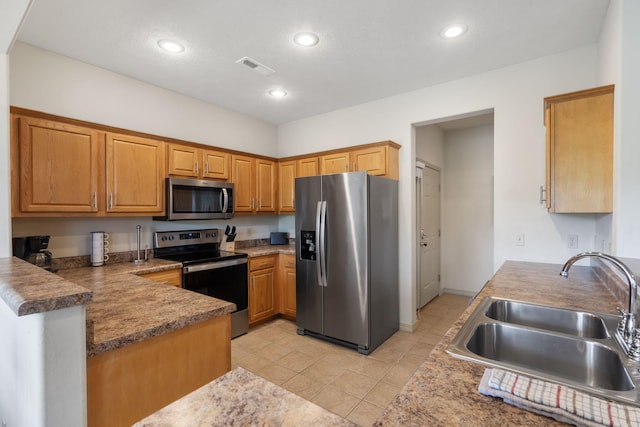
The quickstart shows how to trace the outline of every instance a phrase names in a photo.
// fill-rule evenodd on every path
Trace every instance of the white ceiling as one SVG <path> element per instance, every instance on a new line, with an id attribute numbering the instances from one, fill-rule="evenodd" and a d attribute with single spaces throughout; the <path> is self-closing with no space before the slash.
<path id="1" fill-rule="evenodd" d="M 51 51 L 270 122 L 278 124 L 338 109 L 587 45 L 597 41 L 610 0 L 226 0 L 34 0 L 31 9 L 18 36 L 19 40 Z M 266 78 L 234 62 L 246 55 L 276 70 L 275 74 Z M 438 35 L 444 25 L 463 21 L 470 30 L 459 39 L 445 40 Z M 320 36 L 320 44 L 311 48 L 299 47 L 292 42 L 293 33 L 311 30 Z M 160 51 L 155 43 L 162 38 L 176 39 L 187 47 L 183 54 L 170 54 Z M 276 87 L 284 88 L 289 96 L 277 100 L 269 97 L 266 91 Z"/>

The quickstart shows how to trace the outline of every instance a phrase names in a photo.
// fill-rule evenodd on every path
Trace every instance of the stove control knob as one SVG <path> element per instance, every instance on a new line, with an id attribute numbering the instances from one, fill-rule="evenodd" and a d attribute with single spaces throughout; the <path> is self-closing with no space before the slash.
<path id="1" fill-rule="evenodd" d="M 164 241 L 168 240 L 167 239 L 167 236 L 162 236 L 161 240 Z"/>
<path id="2" fill-rule="evenodd" d="M 171 235 L 168 237 L 171 242 L 174 238 L 174 237 L 175 236 Z"/>

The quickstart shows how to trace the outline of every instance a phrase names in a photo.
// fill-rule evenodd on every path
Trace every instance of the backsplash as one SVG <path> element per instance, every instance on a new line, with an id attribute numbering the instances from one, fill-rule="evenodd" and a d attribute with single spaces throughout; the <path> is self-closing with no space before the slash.
<path id="1" fill-rule="evenodd" d="M 57 258 L 52 258 L 52 270 L 60 270 L 73 268 L 86 267 L 91 265 L 91 255 L 74 256 Z M 117 263 L 130 262 L 137 257 L 137 250 L 111 253 L 109 253 L 109 261 L 105 264 L 112 264 Z M 270 241 L 268 237 L 267 238 L 244 240 L 234 242 L 236 250 L 251 248 L 261 246 L 268 246 Z M 152 248 L 146 251 L 146 257 L 149 259 L 154 257 Z M 294 244 L 296 239 L 288 238 L 289 244 Z M 141 250 L 141 258 L 145 259 L 145 250 Z"/>

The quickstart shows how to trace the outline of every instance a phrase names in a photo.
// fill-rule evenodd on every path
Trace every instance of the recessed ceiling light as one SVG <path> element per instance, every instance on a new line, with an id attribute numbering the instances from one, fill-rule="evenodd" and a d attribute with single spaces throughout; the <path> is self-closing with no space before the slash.
<path id="1" fill-rule="evenodd" d="M 467 26 L 464 24 L 452 24 L 444 28 L 440 33 L 441 37 L 449 39 L 459 37 L 467 31 Z"/>
<path id="2" fill-rule="evenodd" d="M 319 42 L 319 38 L 316 34 L 308 32 L 302 32 L 294 35 L 293 39 L 295 43 L 301 46 L 308 47 L 315 46 Z"/>
<path id="3" fill-rule="evenodd" d="M 158 41 L 158 46 L 167 51 L 174 53 L 179 53 L 184 51 L 185 50 L 184 46 L 177 42 L 171 40 L 165 39 L 163 39 Z"/>
<path id="4" fill-rule="evenodd" d="M 275 98 L 282 98 L 286 96 L 287 94 L 287 92 L 281 89 L 271 89 L 273 90 L 269 90 L 268 93 L 269 95 Z"/>

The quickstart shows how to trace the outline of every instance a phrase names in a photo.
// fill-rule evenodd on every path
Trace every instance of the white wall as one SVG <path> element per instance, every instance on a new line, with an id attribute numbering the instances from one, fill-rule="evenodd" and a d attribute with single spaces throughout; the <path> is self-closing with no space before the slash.
<path id="1" fill-rule="evenodd" d="M 257 215 L 243 216 L 239 215 L 228 221 L 180 221 L 176 222 L 154 221 L 148 217 L 127 217 L 108 219 L 78 218 L 74 219 L 62 218 L 54 218 L 48 219 L 32 218 L 14 219 L 12 231 L 14 236 L 45 235 L 51 235 L 48 250 L 52 252 L 53 257 L 57 258 L 81 255 L 89 255 L 91 251 L 91 240 L 90 232 L 95 231 L 104 231 L 110 234 L 109 251 L 114 252 L 121 252 L 135 250 L 137 246 L 137 233 L 136 226 L 141 224 L 141 249 L 153 249 L 153 233 L 157 231 L 166 231 L 211 228 L 223 229 L 228 225 L 237 227 L 237 234 L 236 241 L 245 240 L 268 238 L 271 231 L 280 231 L 277 215 Z"/>
<path id="2" fill-rule="evenodd" d="M 445 132 L 444 150 L 443 187 L 442 193 L 441 284 L 443 291 L 466 295 L 475 295 L 494 274 L 493 263 L 493 162 L 494 155 L 493 144 L 493 125 L 487 125 Z"/>
<path id="3" fill-rule="evenodd" d="M 10 79 L 11 105 L 27 108 L 72 118 L 173 138 L 231 149 L 272 156 L 277 155 L 277 129 L 274 125 L 133 79 L 22 43 L 16 43 L 11 52 Z M 49 248 L 55 258 L 90 254 L 89 231 L 106 231 L 112 233 L 112 253 L 136 249 L 136 224 L 143 225 L 142 246 L 152 248 L 152 233 L 156 231 L 193 228 L 215 227 L 224 228 L 228 224 L 238 226 L 238 240 L 268 237 L 270 231 L 278 231 L 278 219 L 272 215 L 239 216 L 230 221 L 155 222 L 149 217 L 130 218 L 20 219 L 13 220 L 13 235 L 18 236 L 45 234 L 52 235 Z M 7 167 L 2 169 L 4 177 L 0 177 L 0 193 L 9 191 L 8 154 L 0 162 L 7 162 Z"/>
<path id="4" fill-rule="evenodd" d="M 539 205 L 538 190 L 545 177 L 545 136 L 542 104 L 545 96 L 593 87 L 596 83 L 596 46 L 582 48 L 474 76 L 285 124 L 279 127 L 279 156 L 302 154 L 310 147 L 317 151 L 389 139 L 402 145 L 400 152 L 399 218 L 400 308 L 402 325 L 412 325 L 415 321 L 415 253 L 414 164 L 416 153 L 412 124 L 434 121 L 446 117 L 493 109 L 495 113 L 494 132 L 494 170 L 495 178 L 494 207 L 495 223 L 493 268 L 497 269 L 507 259 L 562 263 L 573 253 L 565 247 L 568 231 L 584 236 L 583 242 L 593 241 L 594 219 L 551 215 Z M 526 246 L 516 248 L 513 244 L 515 233 L 525 233 Z"/>
<path id="5" fill-rule="evenodd" d="M 417 158 L 441 169 L 444 165 L 444 142 L 445 140 L 443 131 L 437 125 L 427 125 L 425 126 L 416 126 L 415 129 L 416 153 Z"/>
<path id="6" fill-rule="evenodd" d="M 4 343 L 0 356 L 0 416 L 4 426 L 56 427 L 81 426 L 86 425 L 86 373 L 85 306 L 77 306 L 64 309 L 17 317 L 4 301 L 0 300 L 0 342 Z"/>
<path id="7" fill-rule="evenodd" d="M 640 62 L 640 27 L 636 24 L 640 18 L 640 2 L 632 0 L 613 0 L 610 6 L 611 10 L 607 20 L 607 34 L 612 31 L 615 36 L 610 36 L 601 46 L 601 64 L 613 63 L 618 65 L 617 71 L 615 65 L 609 65 L 618 76 L 616 91 L 614 133 L 617 146 L 614 155 L 615 168 L 614 216 L 614 251 L 618 256 L 640 258 L 640 168 L 637 163 L 640 158 L 640 122 L 638 116 L 640 109 Z M 619 44 L 620 52 L 615 50 Z M 615 35 L 619 37 L 617 42 Z"/>
<path id="8" fill-rule="evenodd" d="M 4 54 L 0 54 L 0 257 L 11 256 L 11 214 L 10 191 L 10 155 L 9 132 L 9 101 L 8 56 Z"/>

